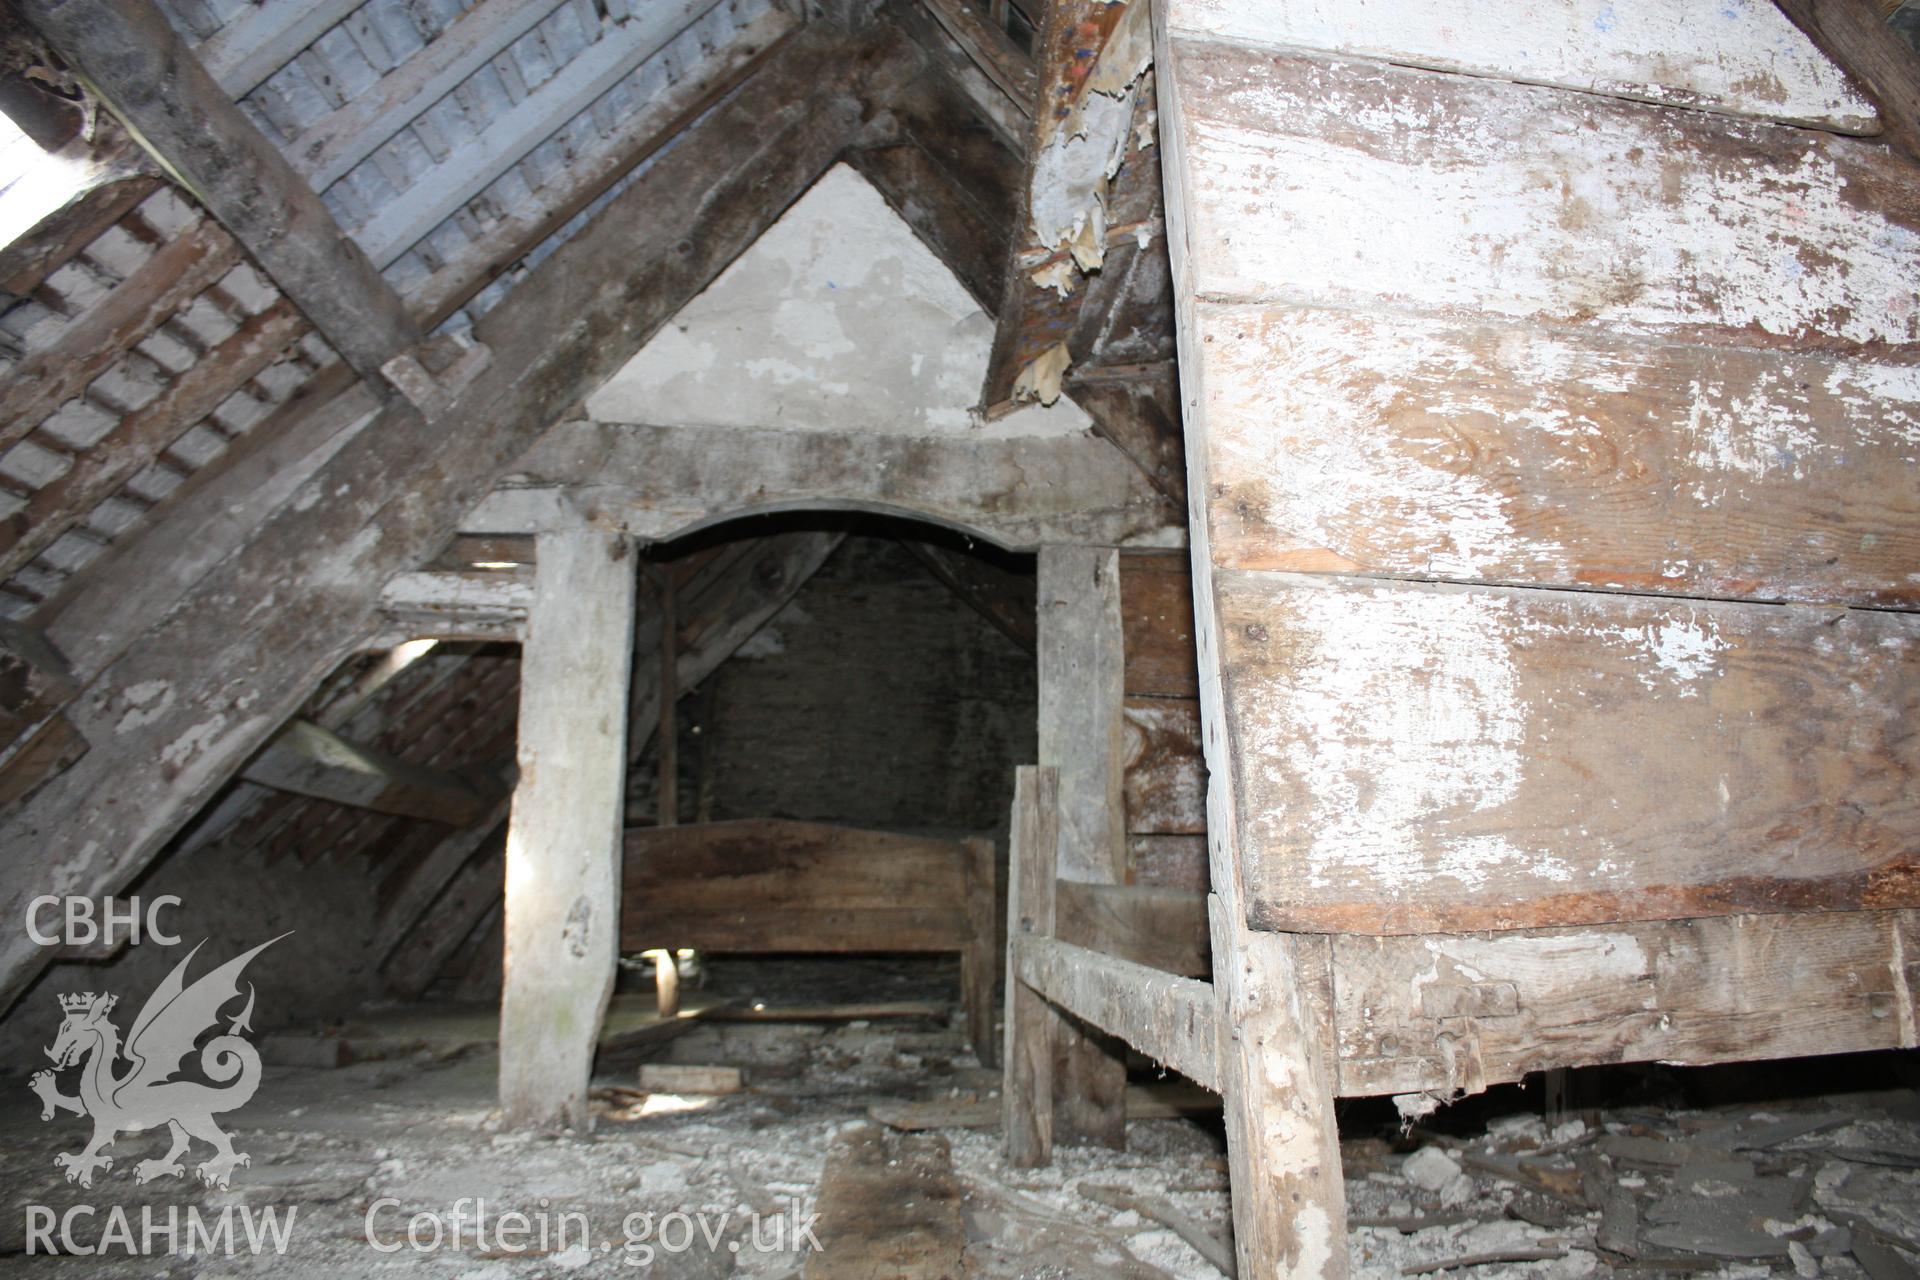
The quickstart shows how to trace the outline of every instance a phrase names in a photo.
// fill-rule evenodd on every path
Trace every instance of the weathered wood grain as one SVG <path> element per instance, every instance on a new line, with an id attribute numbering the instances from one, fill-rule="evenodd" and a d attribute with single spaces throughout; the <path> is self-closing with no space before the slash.
<path id="1" fill-rule="evenodd" d="M 963 952 L 974 937 L 965 914 L 951 905 L 872 907 L 811 906 L 802 908 L 767 907 L 761 900 L 743 901 L 722 890 L 713 895 L 717 908 L 652 910 L 640 903 L 623 910 L 623 949 L 630 951 L 685 947 L 713 952 L 738 954 L 893 952 L 914 954 Z"/>
<path id="2" fill-rule="evenodd" d="M 1201 751 L 1199 702 L 1195 699 L 1128 698 L 1124 704 L 1123 793 L 1127 834 L 1204 835 L 1206 830 L 1205 800 L 1206 770 Z"/>
<path id="3" fill-rule="evenodd" d="M 1129 883 L 1151 887 L 1196 890 L 1204 893 L 1210 887 L 1208 850 L 1205 835 L 1179 835 L 1175 836 L 1128 834 Z"/>
<path id="4" fill-rule="evenodd" d="M 634 828 L 625 832 L 627 896 L 637 911 L 699 910 L 721 901 L 792 909 L 926 907 L 964 913 L 968 869 L 962 845 L 954 841 L 780 819 L 747 819 L 661 828 Z"/>
<path id="5" fill-rule="evenodd" d="M 76 456 L 70 468 L 33 493 L 26 503 L 0 523 L 0 578 L 13 574 L 90 513 L 99 504 L 274 361 L 308 329 L 294 304 L 283 298 L 246 320 L 230 335 L 147 404 L 124 415 L 110 433 Z"/>
<path id="6" fill-rule="evenodd" d="M 1799 123 L 1854 133 L 1876 132 L 1877 114 L 1834 65 L 1767 0 L 1733 0 L 1727 3 L 1613 4 L 1603 0 L 1519 0 L 1439 8 L 1413 3 L 1342 4 L 1334 0 L 1178 0 L 1170 5 L 1169 25 L 1183 36 L 1279 47 L 1303 47 L 1409 65 L 1554 86 L 1656 103 Z"/>
<path id="7" fill-rule="evenodd" d="M 1108 547 L 1042 547 L 1037 572 L 1038 646 L 1038 750 L 1040 762 L 1059 771 L 1059 865 L 1062 878 L 1099 883 L 1119 882 L 1124 875 L 1125 827 L 1122 792 L 1125 754 L 1123 707 L 1123 636 L 1120 618 L 1117 553 Z"/>
<path id="8" fill-rule="evenodd" d="M 464 827 L 482 821 L 493 808 L 496 796 L 480 792 L 465 780 L 436 768 L 402 760 L 370 747 L 349 741 L 311 721 L 294 720 L 241 774 L 246 781 L 295 794 L 330 800 L 344 805 Z"/>
<path id="9" fill-rule="evenodd" d="M 14 367 L 0 388 L 0 448 L 12 446 L 121 359 L 129 349 L 230 270 L 242 257 L 236 242 L 210 219 L 203 219 L 160 248 L 69 327 L 54 346 L 36 352 Z"/>
<path id="10" fill-rule="evenodd" d="M 825 26 L 799 34 L 727 101 L 710 112 L 479 323 L 476 334 L 495 354 L 489 367 L 429 421 L 409 404 L 389 404 L 380 419 L 348 440 L 240 546 L 210 565 L 138 639 L 126 638 L 68 713 L 94 747 L 80 762 L 39 789 L 0 830 L 0 905 L 17 914 L 38 893 L 115 893 L 377 624 L 378 590 L 385 579 L 434 555 L 499 474 L 583 394 L 617 368 L 828 168 L 866 115 L 861 95 L 883 96 L 922 62 L 880 30 L 854 40 Z M 0 945 L 0 1003 L 11 1003 L 45 960 L 25 938 Z M 788 109 L 803 98 L 811 110 L 798 116 Z"/>
<path id="11" fill-rule="evenodd" d="M 1742 345 L 1910 347 L 1920 336 L 1911 283 L 1920 263 L 1920 171 L 1882 148 L 1851 138 L 1472 77 L 1172 40 L 1176 89 L 1162 136 L 1173 133 L 1188 176 L 1183 199 L 1191 289 L 1201 297 L 1493 315 L 1514 320 L 1656 332 Z"/>
<path id="12" fill-rule="evenodd" d="M 1198 687 L 1195 659 L 1191 570 L 1186 552 L 1130 552 L 1120 558 L 1120 606 L 1125 648 L 1125 691 L 1129 697 L 1198 698 Z"/>
<path id="13" fill-rule="evenodd" d="M 422 333 L 390 285 L 341 229 L 313 190 L 213 79 L 152 3 L 125 2 L 104 8 L 79 0 L 23 0 L 22 11 L 69 64 L 143 143 L 232 233 L 344 360 L 365 378 L 377 379 L 382 363 L 421 341 Z"/>
<path id="14" fill-rule="evenodd" d="M 1010 975 L 1077 1017 L 1121 1039 L 1150 1058 L 1177 1071 L 1205 1087 L 1217 1090 L 1215 999 L 1211 985 L 1051 938 L 1021 937 L 1012 942 Z"/>
<path id="15" fill-rule="evenodd" d="M 1014 1168 L 1043 1167 L 1051 1162 L 1054 1139 L 1054 1043 L 1062 1018 L 1040 995 L 1010 976 L 1005 984 L 1003 1130 L 1007 1162 Z M 1008 955 L 1018 939 L 1055 937 L 1057 919 L 1058 774 L 1044 765 L 1017 768 L 1009 836 Z"/>
<path id="16" fill-rule="evenodd" d="M 1177 534 L 1178 517 L 1119 452 L 1103 441 L 1082 436 L 995 440 L 885 437 L 863 432 L 794 432 L 768 429 L 607 424 L 581 420 L 561 423 L 521 458 L 499 488 L 466 517 L 462 528 L 477 533 L 529 532 L 572 524 L 585 515 L 649 540 L 669 538 L 737 516 L 802 509 L 855 510 L 923 518 L 1014 550 L 1033 550 L 1045 542 L 1121 545 L 1136 541 L 1163 544 Z"/>
<path id="17" fill-rule="evenodd" d="M 1129 885 L 1092 885 L 1060 880 L 1057 886 L 1057 936 L 1063 941 L 1152 968 L 1187 977 L 1206 978 L 1212 973 L 1205 891 Z"/>
<path id="18" fill-rule="evenodd" d="M 1804 353 L 1755 351 L 1410 316 L 1198 303 L 1193 311 L 1200 330 L 1210 494 L 1207 517 L 1214 562 L 1228 568 L 1354 572 L 1682 594 L 1909 606 L 1920 600 L 1920 368 Z"/>
<path id="19" fill-rule="evenodd" d="M 1216 960 L 1214 984 L 1219 997 L 1218 1088 L 1223 1095 L 1234 1211 L 1236 1253 L 1240 1275 L 1339 1279 L 1347 1274 L 1345 1199 L 1333 1098 L 1337 1077 L 1330 1016 L 1314 996 L 1328 984 L 1329 949 L 1325 938 L 1251 931 L 1224 893 L 1208 900 Z"/>
<path id="20" fill-rule="evenodd" d="M 1920 739 L 1912 732 L 1920 695 L 1920 620 L 1905 614 L 1255 573 L 1216 573 L 1227 702 L 1234 717 L 1233 787 L 1246 801 L 1239 832 L 1254 927 L 1322 932 L 1395 933 L 1507 928 L 1791 910 L 1852 910 L 1920 905 Z"/>
<path id="21" fill-rule="evenodd" d="M 1337 937 L 1333 941 L 1340 1093 L 1354 1095 L 1478 1088 L 1551 1067 L 1652 1060 L 1691 1064 L 1913 1047 L 1920 966 L 1909 947 L 1920 915 L 1907 911 L 1745 916 L 1474 936 Z"/>
<path id="22" fill-rule="evenodd" d="M 1878 107 L 1885 136 L 1910 159 L 1920 161 L 1920 54 L 1880 7 L 1851 3 L 1847 0 L 1775 0 L 1781 10 L 1835 65 L 1855 80 Z"/>
<path id="23" fill-rule="evenodd" d="M 859 1125 L 839 1132 L 828 1152 L 819 1195 L 819 1248 L 806 1253 L 803 1280 L 962 1280 L 968 1270 L 964 1260 L 967 1243 L 961 1186 L 953 1171 L 948 1141 L 936 1135 L 892 1134 L 874 1125 Z"/>
<path id="24" fill-rule="evenodd" d="M 786 820 L 739 820 L 627 830 L 620 927 L 623 951 L 688 948 L 725 953 L 957 952 L 961 955 L 962 995 L 971 1040 L 984 1065 L 997 1063 L 999 1046 L 991 1043 L 994 1015 L 992 994 L 999 969 L 993 848 L 987 840 L 944 840 Z"/>
<path id="25" fill-rule="evenodd" d="M 500 1025 L 500 1107 L 506 1123 L 518 1127 L 569 1125 L 583 1132 L 590 1124 L 587 1094 L 593 1052 L 616 976 L 623 902 L 620 839 L 626 769 L 625 736 L 637 573 L 633 546 L 622 536 L 583 531 L 543 537 L 521 666 L 517 784 L 511 808 L 505 870 L 505 962 Z"/>

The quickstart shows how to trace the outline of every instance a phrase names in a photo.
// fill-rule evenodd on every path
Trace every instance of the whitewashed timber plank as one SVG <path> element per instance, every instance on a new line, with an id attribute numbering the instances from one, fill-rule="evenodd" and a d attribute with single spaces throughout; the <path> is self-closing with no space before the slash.
<path id="1" fill-rule="evenodd" d="M 1664 342 L 1592 332 L 1325 309 L 1199 304 L 1191 308 L 1203 337 L 1193 386 L 1203 398 L 1210 550 L 1223 568 L 1345 572 L 1665 593 L 1910 607 L 1920 602 L 1920 367 L 1839 356 Z"/>
<path id="2" fill-rule="evenodd" d="M 1215 570 L 1227 703 L 1233 710 L 1232 788 L 1240 798 L 1238 833 L 1253 927 L 1314 932 L 1412 933 L 1537 927 L 1771 911 L 1920 907 L 1920 678 L 1920 618 L 1909 614 Z"/>
<path id="3" fill-rule="evenodd" d="M 1355 1095 L 1480 1088 L 1551 1067 L 1639 1061 L 1697 1064 L 1915 1047 L 1916 964 L 1908 939 L 1920 931 L 1920 913 L 1908 911 L 1744 916 L 1473 936 L 1338 937 L 1333 940 L 1336 1030 L 1341 1094 Z"/>
<path id="4" fill-rule="evenodd" d="M 1377 64 L 1336 61 L 1175 40 L 1171 155 L 1188 168 L 1182 218 L 1190 244 L 1183 271 L 1200 297 L 1492 315 L 1756 345 L 1902 346 L 1920 341 L 1920 172 L 1876 144 L 1813 131 L 1665 109 L 1596 96 Z"/>
<path id="5" fill-rule="evenodd" d="M 1169 0 L 1169 24 L 1179 36 L 1228 40 L 1266 47 L 1297 47 L 1686 107 L 1861 133 L 1877 131 L 1876 109 L 1770 0 L 1477 0 L 1469 4 L 1439 5 L 1408 0 Z"/>

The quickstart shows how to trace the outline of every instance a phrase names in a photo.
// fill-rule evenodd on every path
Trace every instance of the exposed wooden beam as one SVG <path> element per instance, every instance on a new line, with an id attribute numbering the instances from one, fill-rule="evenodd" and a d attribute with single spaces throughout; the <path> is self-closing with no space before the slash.
<path id="1" fill-rule="evenodd" d="M 305 320 L 290 302 L 284 298 L 240 323 L 239 328 L 172 383 L 153 401 L 124 415 L 108 435 L 75 456 L 69 469 L 34 492 L 22 507 L 0 523 L 0 580 L 9 577 L 86 516 L 252 378 L 273 363 L 306 329 Z"/>
<path id="2" fill-rule="evenodd" d="M 1031 130 L 1032 103 L 1016 103 L 945 29 L 921 0 L 885 0 L 882 11 L 926 50 L 933 64 L 958 86 L 1005 143 L 1023 149 Z"/>
<path id="3" fill-rule="evenodd" d="M 658 700 L 658 734 L 659 738 L 655 824 L 659 827 L 673 827 L 678 825 L 678 730 L 677 705 L 682 689 L 678 677 L 679 646 L 675 583 L 672 568 L 650 574 L 659 619 L 656 685 Z"/>
<path id="4" fill-rule="evenodd" d="M 888 108 L 896 127 L 884 142 L 852 152 L 848 159 L 990 314 L 998 314 L 1003 296 L 1023 171 L 1019 151 L 1004 141 L 946 75 L 929 73 Z"/>
<path id="5" fill-rule="evenodd" d="M 236 100 L 245 96 L 322 35 L 350 15 L 365 0 L 257 0 L 194 49 L 197 57 L 228 97 Z"/>
<path id="6" fill-rule="evenodd" d="M 691 576 L 680 589 L 675 688 L 684 692 L 704 680 L 787 604 L 845 537 L 838 532 L 806 532 L 771 536 L 749 544 L 737 555 L 716 559 Z M 636 761 L 656 728 L 662 723 L 663 684 L 660 617 L 656 614 L 641 619 L 636 644 L 636 666 L 628 748 L 630 761 Z"/>
<path id="7" fill-rule="evenodd" d="M 121 359 L 130 348 L 190 302 L 240 261 L 241 253 L 233 239 L 211 219 L 203 219 L 159 249 L 72 324 L 52 346 L 36 352 L 17 365 L 0 388 L 0 450 L 12 446 Z"/>
<path id="8" fill-rule="evenodd" d="M 1858 82 L 1879 106 L 1883 131 L 1887 139 L 1910 159 L 1920 160 L 1920 54 L 1886 22 L 1881 6 L 1866 0 L 1775 0 L 1779 8 L 1831 59 Z"/>
<path id="9" fill-rule="evenodd" d="M 173 606 L 195 582 L 240 546 L 379 411 L 379 401 L 338 362 L 323 367 L 269 418 L 241 437 L 215 462 L 195 473 L 147 517 L 139 537 L 116 540 L 37 611 L 35 618 L 85 680 L 97 675 Z"/>
<path id="10" fill-rule="evenodd" d="M 105 7 L 91 0 L 20 0 L 21 8 L 59 54 L 129 129 L 231 232 L 352 368 L 373 379 L 387 360 L 417 344 L 423 336 L 398 297 L 358 247 L 344 235 L 314 191 L 206 71 L 151 0 L 121 0 Z"/>
<path id="11" fill-rule="evenodd" d="M 913 514 L 1012 549 L 1031 550 L 1047 542 L 1116 545 L 1181 536 L 1185 522 L 1115 448 L 1084 435 L 993 439 L 901 439 L 854 432 L 795 432 L 773 429 L 708 427 L 688 428 L 568 421 L 554 428 L 515 465 L 512 486 L 499 489 L 467 516 L 462 525 L 473 532 L 535 532 L 574 521 L 576 500 L 585 498 L 602 518 L 645 540 L 672 537 L 720 518 L 757 511 L 832 508 Z"/>
<path id="12" fill-rule="evenodd" d="M 409 638 L 517 640 L 523 634 L 527 612 L 532 600 L 533 582 L 530 573 L 491 571 L 481 572 L 415 571 L 395 575 L 382 590 L 381 605 L 392 634 Z"/>
<path id="13" fill-rule="evenodd" d="M 65 184 L 17 184 L 0 203 L 0 215 L 14 234 L 0 250 L 0 289 L 20 297 L 32 292 L 50 275 L 162 185 L 155 164 L 117 123 L 108 119 L 99 124 L 100 137 L 91 144 L 83 138 L 72 139 L 55 155 L 72 181 Z"/>
<path id="14" fill-rule="evenodd" d="M 488 913 L 501 907 L 504 878 L 504 831 L 499 824 L 485 830 L 479 845 L 482 852 L 459 867 L 421 915 L 406 929 L 397 946 L 383 962 L 381 972 L 388 989 L 401 998 L 417 998 L 422 995 L 461 944 Z"/>
<path id="15" fill-rule="evenodd" d="M 1217 1092 L 1215 993 L 1210 983 L 1182 977 L 1051 938 L 1022 936 L 1012 941 L 1012 976 L 1077 1017 L 1121 1039 L 1158 1062 Z"/>
<path id="16" fill-rule="evenodd" d="M 1051 1162 L 1054 1141 L 1055 1045 L 1061 1028 L 1062 1016 L 1031 986 L 1021 983 L 1011 968 L 1007 974 L 1004 1037 L 1003 1131 L 1007 1161 L 1014 1168 L 1043 1167 Z M 1017 767 L 1009 839 L 1008 955 L 1021 941 L 1053 938 L 1057 924 L 1058 771 L 1046 766 Z"/>
<path id="17" fill-rule="evenodd" d="M 483 131 L 459 145 L 438 165 L 432 178 L 415 184 L 376 211 L 353 235 L 374 262 L 384 268 L 552 135 L 558 124 L 572 119 L 671 40 L 718 0 L 658 0 L 637 8 L 635 17 L 611 27 L 598 41 L 509 110 L 490 121 Z"/>
<path id="18" fill-rule="evenodd" d="M 84 674 L 96 672 L 166 611 L 198 578 L 247 540 L 379 407 L 375 393 L 338 363 L 324 366 L 294 397 L 207 467 L 196 472 L 149 517 L 139 539 L 119 539 L 75 576 L 36 615 Z M 408 296 L 409 306 L 424 326 L 435 326 L 736 87 L 774 55 L 798 22 L 783 10 L 772 9 L 756 18 L 698 74 L 675 85 L 622 123 L 608 145 L 566 171 L 564 188 L 545 210 L 516 215 L 491 226 L 467 253 L 438 270 Z"/>
<path id="19" fill-rule="evenodd" d="M 619 367 L 819 178 L 861 128 L 873 104 L 891 97 L 922 65 L 915 52 L 883 28 L 852 38 L 823 26 L 808 28 L 544 263 L 476 327 L 494 354 L 490 367 L 430 417 L 397 399 L 315 471 L 298 496 L 182 595 L 166 615 L 96 678 L 72 707 L 94 749 L 27 801 L 0 833 L 0 912 L 19 915 L 37 894 L 116 892 L 298 706 L 315 684 L 378 627 L 378 592 L 386 579 L 429 558 L 487 489 L 566 408 Z M 39 949 L 16 939 L 0 943 L 0 1004 L 10 1005 L 46 959 Z"/>
<path id="20" fill-rule="evenodd" d="M 965 0 L 924 0 L 925 5 L 942 27 L 994 83 L 1030 118 L 1035 112 L 1040 90 L 1040 82 L 1031 57 L 1017 46 L 1006 32 L 987 20 Z"/>
<path id="21" fill-rule="evenodd" d="M 431 42 L 335 110 L 308 126 L 287 148 L 292 161 L 322 191 L 368 157 L 518 39 L 551 16 L 553 5 L 512 0 L 485 0 L 463 14 Z M 209 61 L 210 41 L 199 49 L 203 60 Z"/>
<path id="22" fill-rule="evenodd" d="M 1076 369 L 1070 374 L 1066 393 L 1092 418 L 1099 434 L 1126 455 L 1141 474 L 1179 510 L 1186 510 L 1185 460 L 1176 366 L 1171 362 L 1116 367 L 1095 365 Z"/>
<path id="23" fill-rule="evenodd" d="M 464 781 L 443 771 L 397 759 L 381 751 L 348 741 L 312 722 L 297 719 L 279 734 L 239 775 L 246 781 L 279 790 L 359 808 L 464 827 L 480 821 L 491 809 L 492 800 Z"/>
<path id="24" fill-rule="evenodd" d="M 435 326 L 591 204 L 623 176 L 667 144 L 766 63 L 800 25 L 796 18 L 776 7 L 756 17 L 694 74 L 671 86 L 619 123 L 605 145 L 571 162 L 557 179 L 554 198 L 533 209 L 513 213 L 492 224 L 457 258 L 439 268 L 408 295 L 410 304 L 426 326 Z"/>
<path id="25" fill-rule="evenodd" d="M 1063 0 L 1052 6 L 1040 39 L 1043 110 L 1034 122 L 1025 177 L 1018 181 L 1014 235 L 1004 265 L 996 334 L 980 402 L 989 418 L 1011 412 L 1021 401 L 1067 395 L 1093 418 L 1097 432 L 1122 451 L 1169 500 L 1185 510 L 1184 469 L 1176 388 L 1172 377 L 1173 315 L 1151 91 L 1126 78 L 1138 66 L 1140 23 L 1123 21 L 1124 7 L 1090 0 Z M 1106 103 L 1093 84 L 1110 91 L 1123 86 L 1133 93 L 1131 117 L 1113 107 L 1102 117 L 1104 133 L 1075 138 L 1094 102 Z M 1075 208 L 1098 230 L 1098 247 L 1046 240 Z M 1109 180 L 1099 163 L 1117 145 L 1123 160 Z M 1063 367 L 1068 376 L 1062 384 L 1036 375 L 1043 369 Z M 1121 366 L 1135 385 L 1117 386 L 1107 367 Z M 1159 369 L 1157 383 L 1135 382 L 1143 370 Z M 1091 160 L 1074 149 L 1108 149 Z"/>
<path id="26" fill-rule="evenodd" d="M 781 534 L 749 544 L 741 554 L 713 559 L 689 576 L 680 590 L 684 600 L 677 687 L 688 690 L 701 682 L 792 598 L 845 536 L 838 533 Z M 504 807 L 478 826 L 446 837 L 407 877 L 383 912 L 388 984 L 400 995 L 417 994 L 433 977 L 455 943 L 435 953 L 433 940 L 416 936 L 412 924 L 443 890 L 465 899 L 469 864 L 484 835 L 506 817 Z M 643 614 L 637 621 L 632 696 L 628 722 L 628 758 L 635 761 L 658 725 L 661 685 L 659 618 Z M 531 579 L 492 572 L 466 577 L 489 580 L 470 589 L 494 588 L 496 606 L 515 611 L 521 627 L 531 595 Z M 387 597 L 447 599 L 442 587 L 421 584 L 426 577 L 445 579 L 454 575 L 407 574 L 389 582 Z M 496 873 L 493 894 L 500 893 Z"/>
<path id="27" fill-rule="evenodd" d="M 509 817 L 511 796 L 502 796 L 481 820 L 442 837 L 432 849 L 385 887 L 378 906 L 377 935 L 370 949 L 384 963 L 402 947 L 427 908 L 440 896 Z"/>

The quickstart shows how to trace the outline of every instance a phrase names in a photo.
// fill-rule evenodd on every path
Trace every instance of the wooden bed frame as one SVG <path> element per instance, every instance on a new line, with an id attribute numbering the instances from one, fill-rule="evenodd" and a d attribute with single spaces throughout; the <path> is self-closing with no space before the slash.
<path id="1" fill-rule="evenodd" d="M 962 965 L 962 997 L 970 1038 L 983 1065 L 997 1065 L 994 988 L 998 969 L 995 863 L 992 841 L 978 838 L 947 840 L 784 820 L 754 819 L 632 830 L 625 832 L 621 951 L 689 948 L 719 953 L 959 953 Z"/>

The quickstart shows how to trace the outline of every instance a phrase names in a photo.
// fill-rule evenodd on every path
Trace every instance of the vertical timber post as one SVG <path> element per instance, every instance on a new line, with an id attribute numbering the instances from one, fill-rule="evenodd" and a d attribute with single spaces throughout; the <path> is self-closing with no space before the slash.
<path id="1" fill-rule="evenodd" d="M 1124 761 L 1124 647 L 1119 594 L 1118 553 L 1112 548 L 1043 546 L 1038 557 L 1038 751 L 1040 764 L 1057 770 L 1059 802 L 1058 872 L 1061 879 L 1090 883 L 1121 883 L 1125 880 L 1126 852 L 1122 773 Z M 1073 1019 L 1060 1020 L 1055 1044 L 1054 1103 L 1055 1137 L 1064 1144 L 1125 1147 L 1125 1047 L 1119 1041 Z"/>
<path id="2" fill-rule="evenodd" d="M 500 1103 L 505 1122 L 514 1127 L 588 1126 L 588 1092 L 593 1054 L 617 968 L 626 726 L 636 583 L 634 548 L 624 536 L 580 530 L 540 536 L 535 590 L 523 652 L 518 755 L 519 775 L 510 818 L 505 881 L 505 968 L 500 1031 Z"/>
<path id="3" fill-rule="evenodd" d="M 1054 936 L 1058 838 L 1056 770 L 1045 766 L 1023 766 L 1018 769 L 1011 823 L 1003 1101 L 1003 1129 L 1007 1161 L 1015 1168 L 1040 1167 L 1051 1163 L 1054 1125 L 1054 1044 L 1062 1016 L 1051 1004 L 1016 978 L 1015 952 L 1022 938 Z"/>
<path id="4" fill-rule="evenodd" d="M 972 1045 L 983 1068 L 1000 1065 L 999 1045 L 994 1038 L 994 991 L 1000 950 L 996 945 L 995 853 L 992 841 L 972 837 L 962 843 L 966 852 L 967 914 L 972 940 L 962 959 L 963 1001 Z"/>
<path id="5" fill-rule="evenodd" d="M 652 569 L 651 577 L 657 592 L 660 616 L 660 702 L 658 716 L 659 748 L 656 825 L 663 828 L 677 826 L 679 777 L 677 711 L 679 689 L 677 611 L 675 571 L 671 564 L 662 564 Z M 676 956 L 672 948 L 654 952 L 656 991 L 656 1017 L 671 1018 L 679 1016 L 679 988 Z"/>

